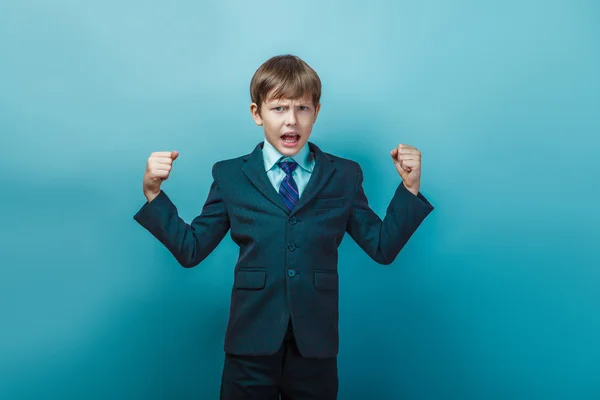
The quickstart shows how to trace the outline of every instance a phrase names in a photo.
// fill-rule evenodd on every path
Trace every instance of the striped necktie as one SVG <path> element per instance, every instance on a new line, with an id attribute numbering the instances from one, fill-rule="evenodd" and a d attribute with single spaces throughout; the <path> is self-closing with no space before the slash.
<path id="1" fill-rule="evenodd" d="M 279 161 L 280 168 L 282 168 L 286 175 L 283 180 L 280 186 L 279 193 L 285 204 L 287 208 L 291 211 L 295 207 L 298 202 L 299 198 L 299 194 L 297 186 L 292 176 L 293 171 L 295 170 L 298 165 L 295 161 Z"/>

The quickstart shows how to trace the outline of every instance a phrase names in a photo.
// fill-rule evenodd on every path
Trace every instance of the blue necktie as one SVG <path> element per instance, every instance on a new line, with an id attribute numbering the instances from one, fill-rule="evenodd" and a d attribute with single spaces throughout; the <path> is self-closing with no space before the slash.
<path id="1" fill-rule="evenodd" d="M 295 170 L 298 165 L 295 161 L 281 161 L 277 164 L 282 168 L 286 175 L 283 180 L 280 186 L 279 193 L 285 204 L 287 208 L 291 211 L 295 207 L 298 202 L 299 198 L 299 194 L 297 186 L 292 176 L 293 171 Z"/>

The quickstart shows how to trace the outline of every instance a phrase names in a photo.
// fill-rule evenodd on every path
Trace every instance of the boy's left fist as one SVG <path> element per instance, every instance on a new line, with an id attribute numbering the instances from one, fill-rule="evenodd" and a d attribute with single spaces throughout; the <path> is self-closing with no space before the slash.
<path id="1" fill-rule="evenodd" d="M 417 149 L 415 147 L 403 144 L 399 144 L 398 147 L 391 150 L 390 154 L 398 172 L 401 177 L 406 188 L 415 195 L 417 195 L 420 188 L 421 166 L 421 152 Z"/>

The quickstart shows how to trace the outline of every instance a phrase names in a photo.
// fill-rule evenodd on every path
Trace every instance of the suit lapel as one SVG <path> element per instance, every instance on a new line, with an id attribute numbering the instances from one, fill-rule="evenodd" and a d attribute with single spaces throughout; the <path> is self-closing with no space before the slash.
<path id="1" fill-rule="evenodd" d="M 335 170 L 332 159 L 320 150 L 320 148 L 311 142 L 307 142 L 311 151 L 313 151 L 315 155 L 315 165 L 310 178 L 295 208 L 291 211 L 290 215 L 294 214 L 307 204 L 318 194 L 325 185 Z"/>
<path id="2" fill-rule="evenodd" d="M 242 168 L 243 171 L 252 183 L 261 193 L 264 196 L 273 203 L 280 208 L 287 214 L 289 212 L 280 196 L 271 183 L 265 171 L 264 162 L 262 152 L 263 142 L 260 142 L 255 148 L 252 153 L 251 153 L 244 159 L 246 162 Z"/>
<path id="3" fill-rule="evenodd" d="M 315 153 L 315 166 L 306 187 L 295 208 L 290 213 L 288 210 L 276 189 L 272 185 L 265 171 L 262 150 L 264 142 L 260 142 L 250 154 L 244 159 L 246 162 L 242 168 L 244 173 L 261 194 L 281 209 L 287 214 L 294 214 L 312 200 L 324 186 L 334 171 L 333 160 L 320 150 L 320 148 L 311 142 L 307 142 L 311 151 Z"/>

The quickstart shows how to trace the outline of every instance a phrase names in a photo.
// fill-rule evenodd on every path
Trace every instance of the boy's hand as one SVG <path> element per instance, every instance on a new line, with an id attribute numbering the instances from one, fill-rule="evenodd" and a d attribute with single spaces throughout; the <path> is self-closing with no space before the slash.
<path id="1" fill-rule="evenodd" d="M 143 192 L 149 203 L 160 193 L 160 187 L 163 181 L 168 179 L 172 166 L 173 161 L 177 158 L 179 154 L 178 151 L 166 151 L 162 152 L 153 152 L 148 159 L 143 181 Z"/>
<path id="2" fill-rule="evenodd" d="M 406 188 L 415 195 L 417 195 L 420 188 L 421 166 L 421 152 L 414 147 L 407 145 L 399 144 L 398 147 L 391 150 L 390 154 L 395 164 L 397 170 L 403 181 Z"/>

